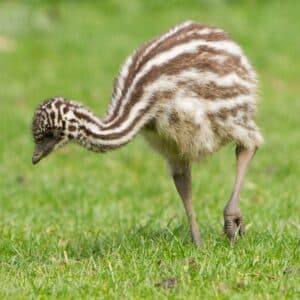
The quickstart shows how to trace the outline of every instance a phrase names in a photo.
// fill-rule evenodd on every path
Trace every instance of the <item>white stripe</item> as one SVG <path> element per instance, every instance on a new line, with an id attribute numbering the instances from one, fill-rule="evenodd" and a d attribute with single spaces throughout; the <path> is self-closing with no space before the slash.
<path id="1" fill-rule="evenodd" d="M 241 48 L 235 43 L 231 41 L 215 41 L 212 46 L 216 49 L 219 50 L 224 50 L 234 55 L 237 55 L 241 57 L 241 62 L 244 67 L 251 72 L 252 70 L 252 68 L 248 60 L 245 56 Z"/>
<path id="2" fill-rule="evenodd" d="M 188 36 L 195 34 L 195 33 L 199 35 L 207 35 L 213 33 L 220 33 L 225 31 L 222 30 L 217 28 L 213 28 L 208 27 L 200 29 L 195 29 L 186 33 L 187 37 Z"/>
<path id="3" fill-rule="evenodd" d="M 223 100 L 225 99 L 217 99 L 214 101 L 205 101 L 205 110 L 208 112 L 217 112 L 224 108 L 227 109 L 233 109 L 233 108 L 247 103 L 251 104 L 255 102 L 255 98 L 251 95 L 239 95 L 239 96 L 229 99 Z"/>
<path id="4" fill-rule="evenodd" d="M 158 40 L 153 43 L 147 48 L 145 50 L 143 54 L 137 62 L 138 65 L 144 56 L 145 57 L 152 49 L 153 49 L 159 44 L 171 37 L 175 36 L 176 33 L 181 30 L 193 24 L 193 22 L 191 21 L 187 21 L 184 23 L 180 24 L 164 35 L 161 36 Z M 206 27 L 207 28 L 199 29 L 193 29 L 184 33 L 186 37 L 194 34 L 196 33 L 200 35 L 204 35 L 212 33 L 216 33 L 223 32 L 223 30 Z"/>
<path id="5" fill-rule="evenodd" d="M 142 58 L 145 56 L 153 49 L 159 44 L 163 42 L 165 40 L 175 35 L 178 31 L 183 29 L 189 26 L 194 23 L 191 21 L 187 21 L 183 23 L 176 26 L 168 32 L 160 37 L 158 40 L 153 43 L 146 49 L 145 50 L 144 55 L 138 60 L 137 64 L 139 64 Z"/>
<path id="6" fill-rule="evenodd" d="M 132 63 L 134 54 L 129 57 L 128 57 L 123 66 L 117 80 L 116 84 L 115 88 L 116 86 L 115 96 L 114 94 L 111 103 L 109 107 L 109 113 L 111 113 L 117 102 L 120 98 L 121 97 L 121 93 L 124 87 L 124 83 L 125 79 L 128 74 L 129 69 Z"/>
<path id="7" fill-rule="evenodd" d="M 189 69 L 184 71 L 177 75 L 169 76 L 171 81 L 171 77 L 175 77 L 179 80 L 183 80 L 188 81 L 190 80 L 198 82 L 199 84 L 203 84 L 207 83 L 212 82 L 218 85 L 226 87 L 232 86 L 238 84 L 250 89 L 251 89 L 255 88 L 255 84 L 241 78 L 235 73 L 234 72 L 223 76 L 221 76 L 216 73 L 208 71 L 202 72 L 196 69 L 192 68 Z"/>

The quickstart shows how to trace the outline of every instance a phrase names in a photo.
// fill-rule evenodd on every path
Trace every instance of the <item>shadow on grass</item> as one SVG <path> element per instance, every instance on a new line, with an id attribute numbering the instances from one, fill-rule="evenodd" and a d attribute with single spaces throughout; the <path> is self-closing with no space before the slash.
<path id="1" fill-rule="evenodd" d="M 192 243 L 188 226 L 186 223 L 178 223 L 163 227 L 153 223 L 149 223 L 142 226 L 129 227 L 124 230 L 118 228 L 108 234 L 101 232 L 92 232 L 89 234 L 80 234 L 78 239 L 69 241 L 66 247 L 66 250 L 70 258 L 77 260 L 93 257 L 124 256 L 134 254 L 143 257 L 150 257 L 154 255 L 174 257 L 185 257 L 204 254 L 211 257 L 218 253 L 222 253 L 222 255 L 245 255 L 259 253 L 261 250 L 271 256 L 275 248 L 280 254 L 288 253 L 294 256 L 299 250 L 299 236 L 294 232 L 287 232 L 283 235 L 280 231 L 270 228 L 260 231 L 249 230 L 243 238 L 239 237 L 236 243 L 232 244 L 223 233 L 220 224 L 212 224 L 209 226 L 200 226 L 205 246 L 203 249 L 196 248 Z"/>
<path id="2" fill-rule="evenodd" d="M 69 242 L 66 249 L 70 258 L 79 259 L 88 258 L 92 256 L 95 257 L 106 257 L 109 255 L 116 254 L 120 252 L 124 253 L 129 251 L 142 252 L 146 249 L 148 250 L 155 247 L 159 247 L 163 249 L 171 245 L 173 248 L 176 243 L 178 248 L 191 243 L 186 227 L 184 225 L 180 225 L 175 228 L 170 229 L 168 228 L 164 228 L 153 230 L 143 227 L 136 228 L 136 227 L 122 231 L 112 231 L 108 234 L 101 232 L 96 232 L 93 234 L 81 234 L 78 240 Z"/>
<path id="3" fill-rule="evenodd" d="M 125 256 L 127 252 L 139 252 L 145 255 L 151 255 L 152 252 L 172 252 L 184 256 L 192 251 L 206 251 L 208 247 L 222 245 L 228 247 L 230 244 L 227 239 L 222 233 L 221 229 L 217 232 L 214 227 L 206 228 L 202 232 L 204 239 L 210 240 L 210 241 L 203 250 L 195 247 L 192 242 L 189 229 L 187 224 L 178 224 L 175 226 L 167 226 L 159 229 L 147 225 L 129 228 L 125 230 L 115 231 L 108 234 L 99 231 L 88 234 L 81 234 L 77 240 L 69 241 L 67 245 L 66 250 L 70 258 L 75 259 L 82 259 L 92 257 L 106 257 L 109 255 L 114 255 L 120 253 Z M 210 245 L 212 240 L 214 245 Z"/>

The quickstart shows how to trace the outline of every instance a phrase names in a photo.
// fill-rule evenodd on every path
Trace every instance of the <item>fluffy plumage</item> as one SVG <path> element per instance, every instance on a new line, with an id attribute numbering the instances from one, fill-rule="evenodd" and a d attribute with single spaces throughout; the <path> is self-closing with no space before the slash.
<path id="1" fill-rule="evenodd" d="M 188 21 L 176 26 L 166 33 L 151 40 L 140 47 L 125 62 L 114 85 L 111 102 L 106 116 L 102 120 L 95 116 L 91 111 L 80 104 L 60 97 L 49 99 L 39 106 L 33 119 L 33 134 L 37 149 L 32 162 L 38 161 L 53 150 L 72 140 L 77 142 L 90 150 L 103 152 L 121 147 L 129 142 L 140 131 L 147 141 L 165 157 L 173 170 L 173 175 L 184 171 L 190 163 L 218 150 L 224 143 L 233 142 L 239 149 L 254 150 L 262 143 L 263 139 L 255 123 L 257 81 L 255 72 L 241 49 L 226 32 L 220 29 Z"/>

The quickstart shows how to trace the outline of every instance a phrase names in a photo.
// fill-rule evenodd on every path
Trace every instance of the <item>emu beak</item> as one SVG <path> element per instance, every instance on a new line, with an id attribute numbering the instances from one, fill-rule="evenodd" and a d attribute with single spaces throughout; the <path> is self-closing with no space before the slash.
<path id="1" fill-rule="evenodd" d="M 33 164 L 37 164 L 41 159 L 47 155 L 50 151 L 46 146 L 48 146 L 43 143 L 39 144 L 36 144 L 35 147 L 34 152 L 32 158 L 32 162 Z"/>
<path id="2" fill-rule="evenodd" d="M 43 151 L 37 147 L 36 148 L 34 151 L 32 158 L 32 162 L 33 164 L 37 164 L 43 157 L 44 155 Z"/>
<path id="3" fill-rule="evenodd" d="M 45 139 L 43 142 L 35 144 L 35 149 L 33 154 L 32 161 L 33 164 L 37 164 L 41 159 L 45 157 L 52 152 L 52 151 L 58 143 L 59 141 L 60 140 L 56 138 L 52 138 L 50 139 Z"/>

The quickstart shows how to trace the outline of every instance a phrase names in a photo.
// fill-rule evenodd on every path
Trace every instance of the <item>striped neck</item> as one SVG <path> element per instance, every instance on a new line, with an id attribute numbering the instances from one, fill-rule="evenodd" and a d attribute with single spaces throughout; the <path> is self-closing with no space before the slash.
<path id="1" fill-rule="evenodd" d="M 121 147 L 129 142 L 152 115 L 150 111 L 145 111 L 132 110 L 122 117 L 115 117 L 108 122 L 104 121 L 109 115 L 102 120 L 84 106 L 76 102 L 59 97 L 46 100 L 37 111 L 35 119 L 40 127 L 57 129 L 63 132 L 64 137 L 56 148 L 60 147 L 69 141 L 73 141 L 78 143 L 89 150 L 97 152 L 104 152 Z"/>

